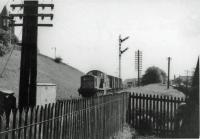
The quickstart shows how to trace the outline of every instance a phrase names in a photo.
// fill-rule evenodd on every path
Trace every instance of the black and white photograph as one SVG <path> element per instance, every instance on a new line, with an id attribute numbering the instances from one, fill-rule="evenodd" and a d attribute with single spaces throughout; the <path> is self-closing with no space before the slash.
<path id="1" fill-rule="evenodd" d="M 200 34 L 200 0 L 0 0 L 0 139 L 98 139 L 173 138 L 200 138 L 199 119 L 199 80 Z"/>

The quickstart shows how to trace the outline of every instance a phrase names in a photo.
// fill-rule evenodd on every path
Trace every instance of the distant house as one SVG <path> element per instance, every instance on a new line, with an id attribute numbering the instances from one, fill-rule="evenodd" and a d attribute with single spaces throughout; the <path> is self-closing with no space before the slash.
<path id="1" fill-rule="evenodd" d="M 10 25 L 9 27 L 10 22 L 12 22 L 9 18 L 9 12 L 6 6 L 4 6 L 0 14 L 0 29 L 2 29 L 6 31 L 9 31 L 10 29 Z M 11 33 L 14 34 L 14 28 L 12 25 L 11 29 Z"/>
<path id="2" fill-rule="evenodd" d="M 137 86 L 138 79 L 137 78 L 133 78 L 131 79 L 126 79 L 124 82 L 124 87 L 127 88 L 133 87 Z"/>
<path id="3" fill-rule="evenodd" d="M 175 86 L 186 86 L 190 87 L 192 83 L 192 76 L 180 76 L 178 77 L 173 80 L 172 79 L 172 84 Z"/>
<path id="4" fill-rule="evenodd" d="M 9 14 L 7 9 L 5 5 L 1 12 L 0 17 L 0 28 L 6 31 L 8 31 L 9 27 L 9 23 L 8 18 Z"/>

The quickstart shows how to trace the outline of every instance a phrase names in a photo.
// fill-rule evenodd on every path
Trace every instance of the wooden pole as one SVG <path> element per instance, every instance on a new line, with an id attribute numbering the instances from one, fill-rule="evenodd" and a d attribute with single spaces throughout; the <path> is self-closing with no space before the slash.
<path id="1" fill-rule="evenodd" d="M 21 60 L 20 78 L 19 97 L 19 107 L 21 108 L 29 106 L 34 106 L 36 103 L 36 88 L 37 68 L 37 25 L 38 19 L 36 15 L 38 14 L 38 9 L 37 4 L 38 6 L 38 1 L 24 1 L 24 10 L 23 27 L 22 43 Z"/>
<path id="2" fill-rule="evenodd" d="M 168 76 L 167 89 L 169 89 L 170 79 L 170 62 L 171 58 L 169 56 L 168 58 Z"/>
<path id="3" fill-rule="evenodd" d="M 38 0 L 30 0 L 28 1 L 24 1 L 24 4 L 11 4 L 11 6 L 14 10 L 17 7 L 24 8 L 24 13 L 22 14 L 10 14 L 10 18 L 18 17 L 21 18 L 23 17 L 23 24 L 11 24 L 14 26 L 23 26 L 22 43 L 21 58 L 20 68 L 20 73 L 19 94 L 19 108 L 21 108 L 31 106 L 35 106 L 36 102 L 36 89 L 37 69 L 37 40 L 38 26 L 45 26 L 49 27 L 54 25 L 50 24 L 38 24 L 38 17 L 42 17 L 42 21 L 44 17 L 50 17 L 51 21 L 53 18 L 53 14 L 38 14 L 38 7 L 42 7 L 43 9 L 46 7 L 50 7 L 51 9 L 55 8 L 53 4 L 38 4 Z"/>
<path id="4" fill-rule="evenodd" d="M 139 75 L 140 69 L 140 53 L 138 49 L 138 88 L 140 85 L 140 79 Z"/>
<path id="5" fill-rule="evenodd" d="M 121 35 L 119 35 L 119 78 L 121 78 Z"/>

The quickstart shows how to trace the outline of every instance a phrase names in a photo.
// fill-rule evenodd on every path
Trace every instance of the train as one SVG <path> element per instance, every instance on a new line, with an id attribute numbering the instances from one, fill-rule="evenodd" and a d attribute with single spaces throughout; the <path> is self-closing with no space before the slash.
<path id="1" fill-rule="evenodd" d="M 83 97 L 88 97 L 104 95 L 110 93 L 112 93 L 123 88 L 122 79 L 120 78 L 105 74 L 104 72 L 97 70 L 91 70 L 85 75 L 81 76 L 81 84 L 79 90 L 78 88 L 79 95 L 81 95 Z"/>
<path id="2" fill-rule="evenodd" d="M 0 88 L 0 116 L 3 115 L 3 114 L 5 111 L 8 116 L 9 114 L 11 110 L 11 109 L 15 109 L 16 107 L 16 97 L 14 96 L 14 92 L 11 90 L 4 89 Z"/>

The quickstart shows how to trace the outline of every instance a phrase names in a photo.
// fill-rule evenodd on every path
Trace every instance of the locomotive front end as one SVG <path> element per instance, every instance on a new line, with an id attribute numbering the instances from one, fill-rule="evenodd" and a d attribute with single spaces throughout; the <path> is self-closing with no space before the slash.
<path id="1" fill-rule="evenodd" d="M 82 95 L 84 97 L 90 97 L 95 95 L 97 91 L 97 89 L 95 87 L 95 77 L 91 75 L 85 75 L 81 77 L 81 86 L 78 91 L 80 95 Z"/>

